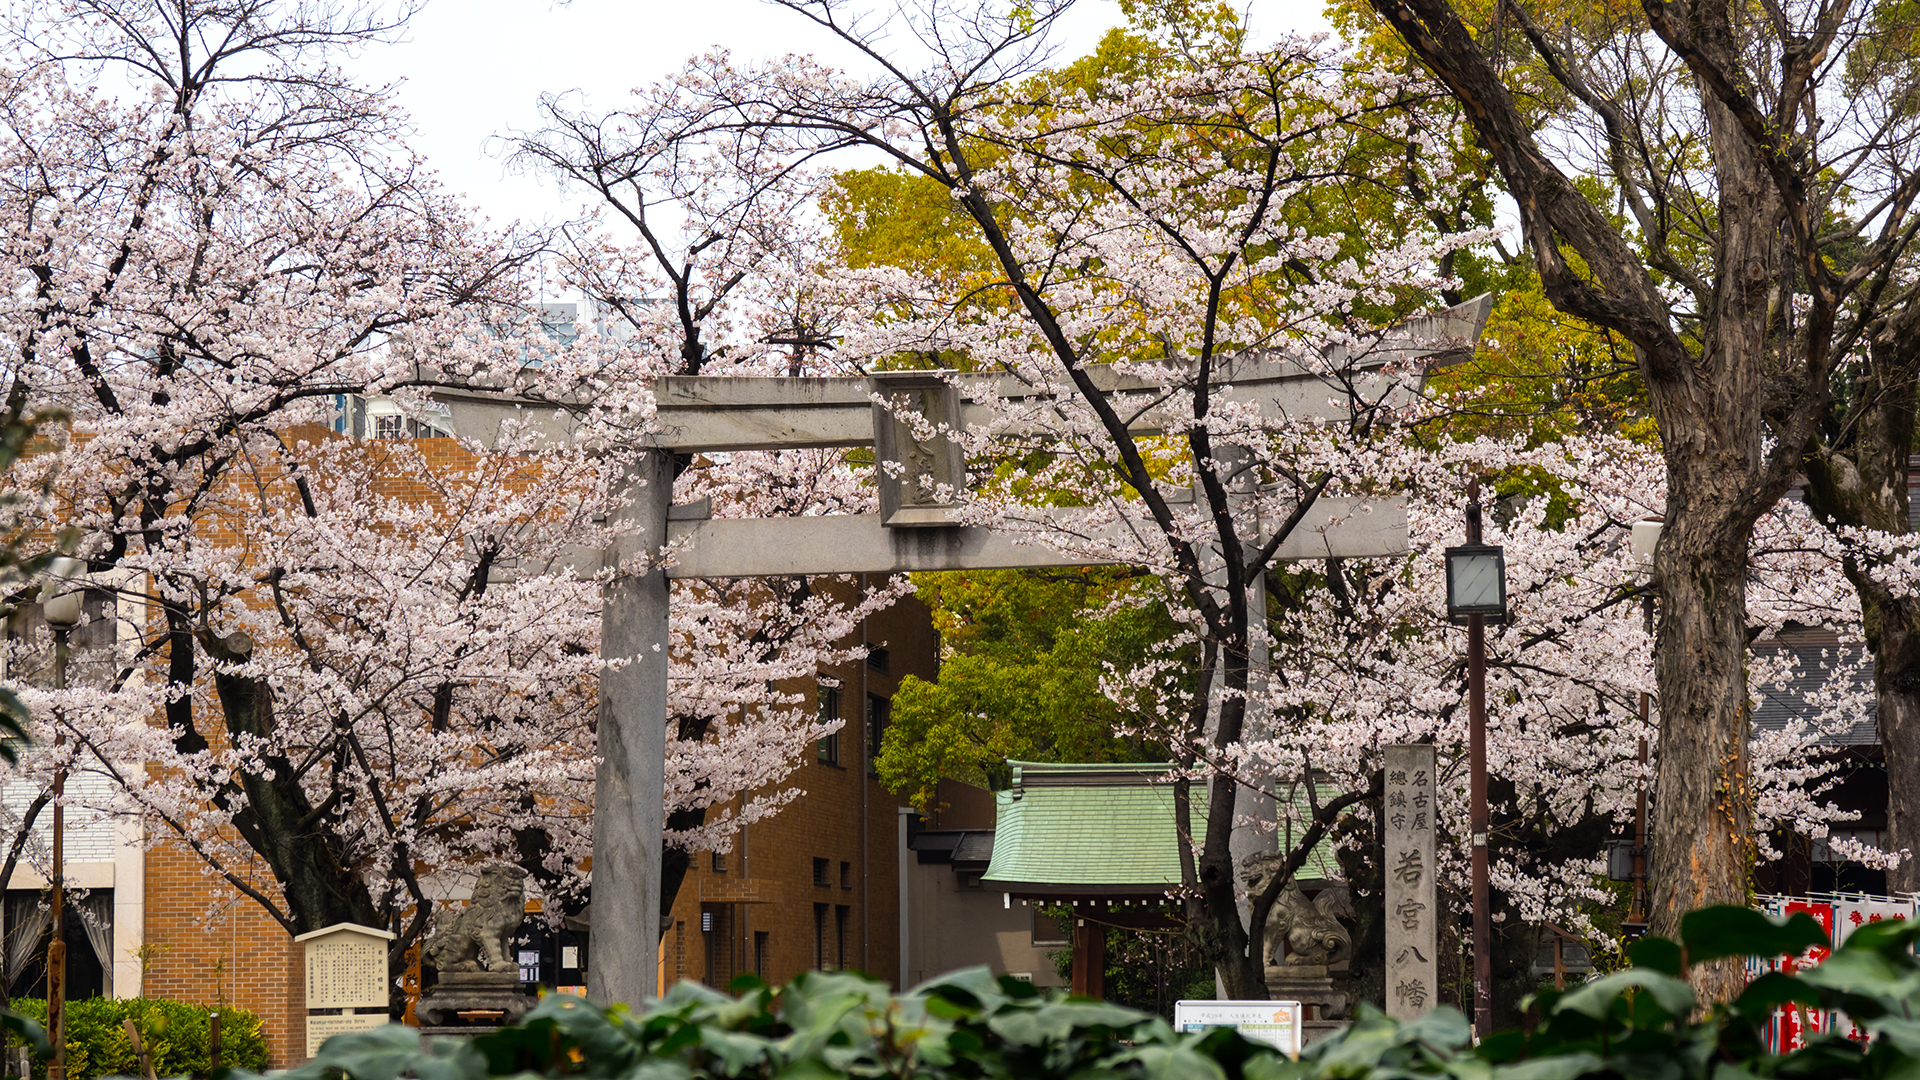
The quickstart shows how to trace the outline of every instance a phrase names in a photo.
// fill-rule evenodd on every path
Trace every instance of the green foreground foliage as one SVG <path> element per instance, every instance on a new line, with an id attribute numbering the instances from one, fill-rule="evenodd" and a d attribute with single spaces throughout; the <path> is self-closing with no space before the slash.
<path id="1" fill-rule="evenodd" d="M 471 1080 L 510 1076 L 580 1077 L 589 1080 L 810 1077 L 1029 1078 L 1180 1078 L 1184 1080 L 1453 1077 L 1463 1080 L 1568 1080 L 1617 1077 L 1651 1080 L 1744 1080 L 1761 1077 L 1883 1080 L 1920 1076 L 1920 966 L 1912 955 L 1920 926 L 1891 921 L 1862 927 L 1824 965 L 1798 974 L 1765 974 L 1732 1003 L 1701 1012 L 1686 979 L 1687 966 L 1754 955 L 1792 955 L 1827 942 L 1825 932 L 1804 914 L 1783 923 L 1744 908 L 1722 907 L 1689 914 L 1678 943 L 1648 938 L 1632 949 L 1633 966 L 1564 993 L 1542 994 L 1534 1003 L 1531 1030 L 1499 1033 L 1474 1048 L 1463 1016 L 1448 1007 L 1407 1025 L 1365 1007 L 1350 1028 L 1292 1060 L 1226 1030 L 1183 1036 L 1161 1018 L 1111 1004 L 1044 995 L 1028 985 L 977 970 L 956 973 L 903 995 L 890 997 L 884 985 L 850 973 L 810 973 L 778 989 L 744 978 L 737 998 L 685 982 L 643 1011 L 608 1010 L 568 996 L 550 995 L 521 1024 L 467 1043 L 421 1046 L 417 1031 L 399 1026 L 331 1039 L 316 1060 L 288 1074 L 290 1080 L 398 1080 Z M 1791 1055 L 1767 1054 L 1763 1038 L 1768 1017 L 1779 1006 L 1842 1009 L 1877 1038 L 1870 1046 L 1826 1035 Z"/>
<path id="2" fill-rule="evenodd" d="M 163 998 L 108 999 L 95 997 L 68 1002 L 66 1016 L 67 1080 L 93 1080 L 98 1077 L 139 1076 L 138 1059 L 122 1023 L 131 1017 L 153 1061 L 156 1075 L 164 1077 L 211 1075 L 209 1015 L 217 1011 L 222 1019 L 222 1066 L 249 1071 L 265 1070 L 269 1053 L 259 1017 L 250 1011 L 231 1007 L 209 1007 Z M 15 1014 L 5 1026 L 35 1047 L 34 1077 L 44 1077 L 49 1051 L 43 1027 L 47 1003 L 41 999 L 13 999 Z"/>

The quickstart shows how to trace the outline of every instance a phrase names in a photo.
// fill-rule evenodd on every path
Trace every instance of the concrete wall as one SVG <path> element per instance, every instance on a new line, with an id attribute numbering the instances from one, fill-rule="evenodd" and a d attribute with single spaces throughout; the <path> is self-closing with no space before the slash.
<path id="1" fill-rule="evenodd" d="M 1036 986 L 1065 986 L 1048 954 L 1066 946 L 1035 946 L 1031 941 L 1034 908 L 1016 900 L 1007 908 L 1000 892 L 981 888 L 977 873 L 958 873 L 947 863 L 920 863 L 910 855 L 906 864 L 909 897 L 908 950 L 908 982 L 915 985 L 942 973 L 985 964 L 997 974 L 1026 974 Z"/>

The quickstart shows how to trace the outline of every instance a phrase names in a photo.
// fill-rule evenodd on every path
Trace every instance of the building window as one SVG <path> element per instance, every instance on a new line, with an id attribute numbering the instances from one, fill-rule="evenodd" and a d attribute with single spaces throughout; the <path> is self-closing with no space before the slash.
<path id="1" fill-rule="evenodd" d="M 763 980 L 768 979 L 770 943 L 770 933 L 766 931 L 754 931 L 753 956 L 754 974 Z"/>
<path id="2" fill-rule="evenodd" d="M 831 885 L 828 876 L 829 872 L 830 860 L 823 858 L 813 858 L 813 885 L 824 887 Z"/>
<path id="3" fill-rule="evenodd" d="M 877 760 L 882 746 L 884 735 L 890 719 L 890 699 L 877 695 L 868 695 L 866 724 L 867 732 L 866 759 L 868 772 L 877 776 Z"/>
<path id="4" fill-rule="evenodd" d="M 711 867 L 713 872 L 721 874 L 728 873 L 727 853 L 720 851 L 713 851 L 711 857 Z"/>
<path id="5" fill-rule="evenodd" d="M 840 693 L 838 688 L 823 684 L 818 687 L 818 700 L 819 704 L 818 721 L 824 725 L 839 722 Z M 817 746 L 817 760 L 822 764 L 839 765 L 841 760 L 839 731 L 837 729 L 819 738 Z"/>
<path id="6" fill-rule="evenodd" d="M 404 438 L 406 434 L 406 422 L 403 416 L 396 414 L 378 414 L 373 417 L 373 436 L 377 439 L 397 439 Z"/>
<path id="7" fill-rule="evenodd" d="M 835 905 L 836 969 L 843 970 L 847 967 L 847 935 L 850 907 L 846 905 Z"/>
<path id="8" fill-rule="evenodd" d="M 873 646 L 869 648 L 866 662 L 869 668 L 878 672 L 885 673 L 889 671 L 890 656 L 888 648 L 877 646 Z"/>
<path id="9" fill-rule="evenodd" d="M 829 904 L 815 903 L 814 908 L 815 965 L 817 970 L 831 970 L 828 960 L 827 943 L 827 920 Z"/>
<path id="10" fill-rule="evenodd" d="M 839 865 L 840 871 L 840 886 L 844 889 L 848 889 L 852 888 L 851 867 L 850 861 L 841 861 Z"/>

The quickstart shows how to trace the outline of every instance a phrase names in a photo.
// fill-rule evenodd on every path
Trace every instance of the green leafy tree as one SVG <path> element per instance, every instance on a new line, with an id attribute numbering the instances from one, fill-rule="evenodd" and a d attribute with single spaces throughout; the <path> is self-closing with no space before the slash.
<path id="1" fill-rule="evenodd" d="M 917 806 L 932 808 L 939 779 L 954 778 L 998 790 L 1008 785 L 1008 759 L 1075 762 L 1165 760 L 1166 750 L 1153 741 L 1123 733 L 1148 726 L 1144 716 L 1122 709 L 1100 686 L 1106 671 L 1136 669 L 1174 638 L 1176 629 L 1153 589 L 1143 589 L 1137 573 L 1116 569 L 1085 569 L 1077 571 L 987 571 L 919 575 L 917 593 L 932 611 L 944 653 L 937 683 L 907 678 L 893 699 L 892 721 L 876 765 L 883 781 L 896 791 L 909 790 Z"/>

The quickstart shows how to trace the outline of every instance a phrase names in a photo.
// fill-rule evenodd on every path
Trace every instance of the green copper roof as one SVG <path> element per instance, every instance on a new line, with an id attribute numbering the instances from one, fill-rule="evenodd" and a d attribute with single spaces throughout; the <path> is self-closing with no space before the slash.
<path id="1" fill-rule="evenodd" d="M 989 888 L 1025 894 L 1158 895 L 1179 884 L 1182 842 L 1175 827 L 1174 789 L 1165 764 L 1059 764 L 1012 762 L 1014 777 L 1012 789 L 996 793 L 996 820 L 992 860 L 981 882 Z M 1330 878 L 1339 876 L 1329 844 L 1318 846 L 1299 876 Z M 1191 787 L 1191 826 L 1203 831 L 1209 800 L 1205 784 Z M 1300 817 L 1306 816 L 1303 794 Z"/>

